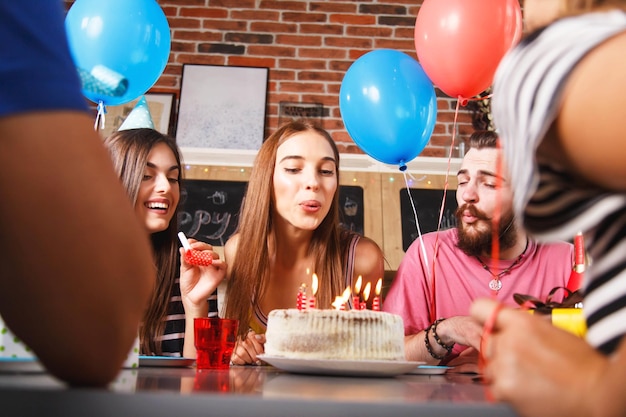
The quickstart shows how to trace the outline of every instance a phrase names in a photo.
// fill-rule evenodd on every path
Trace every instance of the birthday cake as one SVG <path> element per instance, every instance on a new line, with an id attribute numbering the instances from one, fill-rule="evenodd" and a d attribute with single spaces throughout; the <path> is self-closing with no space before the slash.
<path id="1" fill-rule="evenodd" d="M 373 360 L 384 360 L 405 361 L 403 321 L 400 316 L 383 312 L 367 310 L 351 310 L 347 311 L 331 310 L 316 310 L 279 309 L 271 311 L 268 317 L 265 348 L 265 355 L 295 359 Z"/>

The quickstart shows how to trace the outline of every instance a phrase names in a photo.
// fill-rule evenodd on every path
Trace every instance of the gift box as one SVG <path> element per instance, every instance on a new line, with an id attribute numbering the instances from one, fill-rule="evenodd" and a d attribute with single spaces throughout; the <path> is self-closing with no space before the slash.
<path id="1" fill-rule="evenodd" d="M 10 331 L 0 316 L 0 357 L 11 358 L 34 358 L 35 356 L 30 348 L 24 344 L 21 340 Z"/>
<path id="2" fill-rule="evenodd" d="M 0 315 L 0 357 L 9 358 L 31 359 L 36 357 L 33 351 L 21 341 L 18 337 L 14 335 L 4 322 Z M 122 366 L 124 368 L 134 369 L 138 367 L 139 359 L 139 338 L 137 337 Z"/>
<path id="3" fill-rule="evenodd" d="M 582 303 L 582 296 L 579 291 L 572 291 L 563 287 L 558 287 L 551 290 L 545 301 L 529 295 L 521 294 L 514 294 L 514 299 L 522 308 L 527 309 L 531 314 L 545 315 L 549 317 L 553 325 L 582 338 L 586 335 L 586 323 L 583 312 Z M 565 291 L 567 295 L 562 302 L 557 302 L 553 301 L 553 296 L 561 290 Z"/>
<path id="4" fill-rule="evenodd" d="M 108 389 L 112 391 L 119 392 L 131 393 L 136 391 L 138 378 L 138 369 L 122 369 L 113 382 L 108 385 Z"/>
<path id="5" fill-rule="evenodd" d="M 554 308 L 551 312 L 551 318 L 552 324 L 577 336 L 584 338 L 586 334 L 586 323 L 582 308 Z"/>
<path id="6" fill-rule="evenodd" d="M 139 352 L 140 348 L 139 343 L 139 337 L 137 337 L 131 349 L 128 354 L 126 359 L 122 366 L 122 368 L 130 369 L 134 369 L 138 368 L 139 360 Z"/>

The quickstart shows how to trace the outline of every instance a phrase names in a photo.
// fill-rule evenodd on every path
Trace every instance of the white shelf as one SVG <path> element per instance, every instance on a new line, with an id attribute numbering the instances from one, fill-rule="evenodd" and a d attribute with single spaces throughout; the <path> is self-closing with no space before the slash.
<path id="1" fill-rule="evenodd" d="M 184 164 L 193 165 L 225 166 L 252 167 L 257 150 L 214 149 L 181 147 Z M 407 172 L 411 173 L 435 175 L 444 175 L 449 174 L 455 176 L 461 164 L 462 158 L 457 158 L 425 157 L 418 156 L 407 164 Z M 340 167 L 341 171 L 356 171 L 390 173 L 400 173 L 399 167 L 379 162 L 367 155 L 361 154 L 341 154 Z"/>

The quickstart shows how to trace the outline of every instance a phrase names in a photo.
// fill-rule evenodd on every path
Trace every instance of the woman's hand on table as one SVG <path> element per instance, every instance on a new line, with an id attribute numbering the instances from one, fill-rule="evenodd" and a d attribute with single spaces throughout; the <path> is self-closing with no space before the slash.
<path id="1" fill-rule="evenodd" d="M 583 416 L 597 415 L 598 407 L 605 405 L 602 400 L 611 389 L 606 376 L 611 372 L 611 362 L 583 340 L 567 332 L 555 327 L 550 323 L 523 311 L 504 308 L 497 315 L 492 333 L 485 336 L 483 356 L 485 360 L 483 375 L 494 399 L 511 403 L 522 416 L 535 416 L 544 414 L 544 410 L 549 409 L 552 415 Z M 471 313 L 480 323 L 484 323 L 492 315 L 497 304 L 494 300 L 477 300 L 471 307 Z M 624 377 L 617 376 L 611 385 L 623 387 Z M 623 367 L 626 362 L 622 359 Z"/>
<path id="2" fill-rule="evenodd" d="M 264 344 L 266 340 L 264 334 L 256 334 L 254 331 L 250 330 L 244 339 L 239 341 L 236 346 L 231 357 L 232 363 L 236 365 L 244 365 L 249 364 L 260 365 L 261 361 L 257 359 L 257 355 L 264 353 Z"/>

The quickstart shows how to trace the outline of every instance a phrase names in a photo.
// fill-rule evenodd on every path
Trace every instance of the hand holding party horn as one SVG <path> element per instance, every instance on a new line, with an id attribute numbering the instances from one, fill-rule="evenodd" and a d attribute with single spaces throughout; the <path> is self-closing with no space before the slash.
<path id="1" fill-rule="evenodd" d="M 209 253 L 192 249 L 184 233 L 179 231 L 178 236 L 185 251 L 184 258 L 186 262 L 192 265 L 201 266 L 208 266 L 212 264 L 213 260 L 212 256 Z"/>

